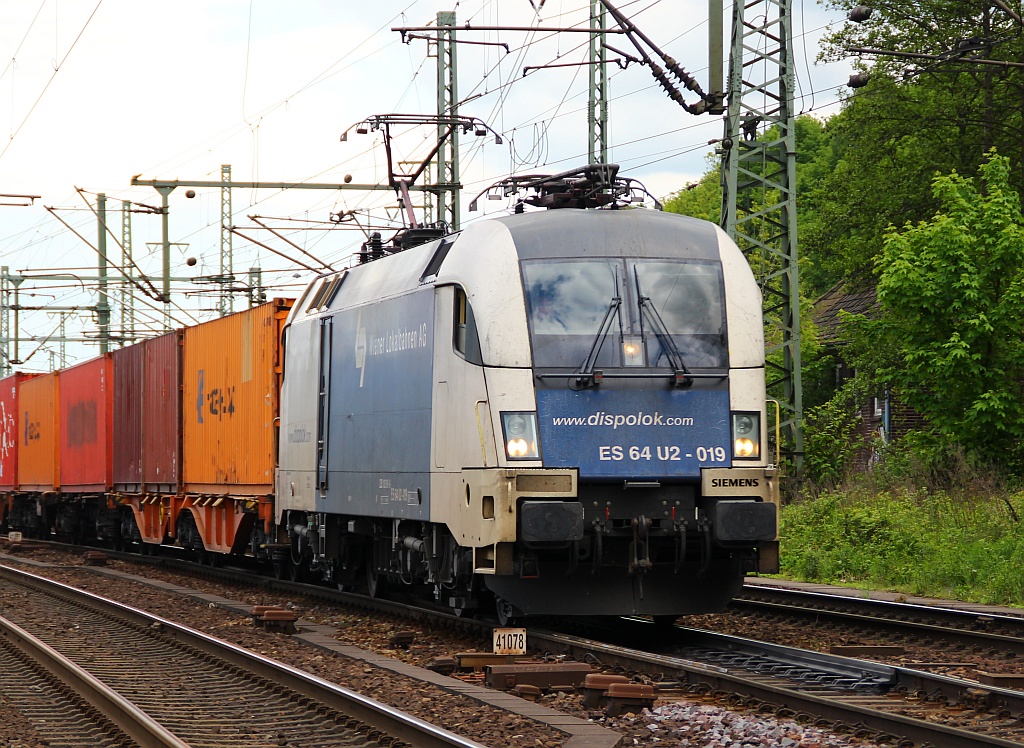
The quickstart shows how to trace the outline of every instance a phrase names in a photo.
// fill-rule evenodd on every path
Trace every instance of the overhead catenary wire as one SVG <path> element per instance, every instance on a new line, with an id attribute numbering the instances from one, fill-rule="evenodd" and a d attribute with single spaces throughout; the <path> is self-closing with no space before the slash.
<path id="1" fill-rule="evenodd" d="M 20 123 L 17 128 L 13 130 L 7 143 L 0 152 L 1 161 L 42 99 L 60 70 L 76 46 L 102 4 L 103 0 L 99 0 L 62 59 L 55 66 L 52 74 Z"/>
<path id="2" fill-rule="evenodd" d="M 555 96 L 550 108 L 538 115 L 536 111 L 520 107 L 502 106 L 506 102 L 514 103 L 521 94 L 518 90 L 514 94 L 516 72 L 513 60 L 517 57 L 525 58 L 543 49 L 532 42 L 539 41 L 540 34 L 532 34 L 521 46 L 512 45 L 512 55 L 497 55 L 500 59 L 499 65 L 494 65 L 488 79 L 486 96 L 480 104 L 493 106 L 493 111 L 514 120 L 515 124 L 499 128 L 503 132 L 517 129 L 518 140 L 513 145 L 524 160 L 546 160 L 557 157 L 557 164 L 572 160 L 582 154 L 575 152 L 566 157 L 565 142 L 559 142 L 557 131 L 586 108 L 575 104 L 579 99 L 579 78 L 575 78 L 575 83 L 561 78 L 555 89 Z M 649 129 L 628 131 L 629 137 L 623 138 L 614 145 L 621 149 L 629 149 L 627 163 L 642 165 L 646 161 L 668 159 L 673 152 L 685 153 L 705 147 L 698 144 L 699 138 L 679 138 L 682 129 L 665 126 L 652 133 Z M 318 76 L 308 77 L 305 86 L 316 86 L 350 66 L 389 47 L 391 43 L 383 43 L 381 31 L 386 24 L 381 24 L 376 30 L 354 41 L 332 65 L 322 67 Z M 216 243 L 203 240 L 204 230 L 219 226 L 221 222 L 219 213 L 213 209 L 201 226 L 193 228 L 194 222 L 190 219 L 179 236 L 182 241 L 191 241 L 199 257 L 205 261 L 217 252 Z M 394 198 L 389 194 L 369 194 L 360 196 L 331 193 L 318 198 L 312 205 L 328 206 L 340 197 L 344 199 L 345 209 L 360 209 L 372 207 L 375 211 Z M 313 252 L 329 264 L 335 264 L 335 259 L 346 251 L 333 237 L 339 236 L 335 232 L 319 231 L 315 240 L 322 247 Z M 638 87 L 634 85 L 621 86 L 617 89 L 613 87 L 611 104 L 630 101 L 629 95 L 638 100 L 649 92 L 652 86 Z M 564 2 L 559 4 L 549 3 L 544 7 L 544 16 L 550 18 L 555 11 L 560 11 L 565 18 L 569 18 L 569 14 L 579 12 L 587 6 L 583 3 Z M 276 206 L 277 194 L 261 194 L 252 198 L 250 206 L 241 207 L 235 206 L 234 214 L 239 217 L 246 211 L 252 212 L 251 205 L 265 206 Z M 460 5 L 475 5 L 469 13 L 470 17 L 488 12 L 493 13 L 497 25 L 499 8 L 504 13 L 512 12 L 494 2 L 480 2 L 475 4 L 465 3 Z M 474 144 L 463 150 L 463 165 L 478 166 L 480 162 L 473 162 L 491 151 L 480 148 L 480 143 L 468 141 Z M 636 0 L 632 3 L 620 3 L 621 7 L 645 12 L 658 6 L 657 2 Z M 239 247 L 236 240 L 236 260 L 241 263 L 246 256 L 259 257 L 259 250 L 252 245 Z M 22 235 L 37 247 L 43 246 L 42 235 L 51 233 L 43 226 L 37 231 Z M 421 76 L 426 59 L 411 60 L 409 76 L 415 75 L 424 79 L 430 76 Z M 419 88 L 411 82 L 401 92 L 401 101 L 411 100 L 411 96 L 419 93 Z M 345 161 L 331 160 L 325 171 L 343 167 L 351 158 L 347 152 Z M 480 178 L 476 173 L 466 170 L 464 181 L 467 185 Z M 266 138 L 267 126 L 263 125 L 258 136 L 263 147 L 268 142 Z M 578 53 L 564 46 L 560 50 L 563 59 Z M 406 4 L 406 11 L 425 7 L 423 2 Z M 174 159 L 178 163 L 187 163 L 181 159 L 192 157 L 194 151 Z M 363 157 L 372 150 L 367 148 L 351 156 Z M 290 233 L 288 233 L 301 246 L 311 246 Z M 302 91 L 302 87 L 292 88 L 292 97 Z M 530 132 L 535 126 L 538 132 L 535 140 Z M 207 203 L 210 208 L 215 204 L 215 195 Z M 475 22 L 482 24 L 491 21 L 489 17 Z M 687 140 L 691 142 L 676 145 L 677 140 Z M 485 90 L 481 87 L 476 89 L 476 94 Z M 243 61 L 239 51 L 238 62 Z M 275 207 L 270 207 L 268 212 L 273 212 Z M 140 259 L 139 265 L 146 267 Z M 494 61 L 493 52 L 490 61 Z M 494 87 L 497 80 L 499 87 Z M 522 137 L 525 130 L 527 137 Z"/>

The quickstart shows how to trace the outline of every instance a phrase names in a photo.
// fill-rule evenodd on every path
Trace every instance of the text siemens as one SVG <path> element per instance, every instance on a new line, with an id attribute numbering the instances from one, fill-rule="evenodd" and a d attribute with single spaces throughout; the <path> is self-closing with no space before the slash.
<path id="1" fill-rule="evenodd" d="M 588 426 L 592 427 L 605 426 L 610 426 L 613 430 L 623 426 L 694 426 L 694 421 L 692 417 L 673 416 L 666 416 L 656 411 L 652 414 L 641 412 L 633 414 L 615 414 L 599 411 L 589 416 L 565 417 L 552 417 L 552 426 Z"/>
<path id="2" fill-rule="evenodd" d="M 736 488 L 745 487 L 756 488 L 760 486 L 760 480 L 757 478 L 714 478 L 711 482 L 712 488 Z"/>

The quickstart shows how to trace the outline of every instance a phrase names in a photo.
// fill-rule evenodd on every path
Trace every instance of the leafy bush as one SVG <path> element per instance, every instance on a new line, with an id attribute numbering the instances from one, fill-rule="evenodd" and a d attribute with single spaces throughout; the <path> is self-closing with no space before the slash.
<path id="1" fill-rule="evenodd" d="M 1010 184 L 1010 160 L 992 153 L 980 169 L 979 184 L 956 173 L 934 178 L 933 191 L 942 208 L 930 221 L 889 230 L 875 266 L 879 273 L 877 292 L 883 315 L 861 325 L 871 343 L 868 358 L 875 358 L 874 350 L 896 352 L 896 356 L 872 368 L 856 362 L 892 386 L 904 402 L 920 413 L 935 432 L 962 444 L 989 460 L 1019 470 L 1024 464 L 1021 447 L 1024 436 L 1024 412 L 1018 406 L 1024 395 L 1024 348 L 1020 333 L 1020 310 L 1024 300 L 1024 215 L 1019 192 Z"/>
<path id="2" fill-rule="evenodd" d="M 801 580 L 895 590 L 910 594 L 943 597 L 995 604 L 1024 605 L 1024 577 L 1020 572 L 1024 559 L 1024 530 L 1017 518 L 1024 503 L 1024 496 L 963 499 L 946 492 L 922 489 L 875 492 L 869 490 L 831 491 L 787 505 L 782 511 L 782 573 Z"/>
<path id="3" fill-rule="evenodd" d="M 833 487 L 841 483 L 851 468 L 857 454 L 867 448 L 867 442 L 856 431 L 860 419 L 859 406 L 865 399 L 869 390 L 868 384 L 863 377 L 857 376 L 843 384 L 829 401 L 807 410 L 804 421 L 805 441 L 805 466 L 807 478 L 816 486 Z"/>

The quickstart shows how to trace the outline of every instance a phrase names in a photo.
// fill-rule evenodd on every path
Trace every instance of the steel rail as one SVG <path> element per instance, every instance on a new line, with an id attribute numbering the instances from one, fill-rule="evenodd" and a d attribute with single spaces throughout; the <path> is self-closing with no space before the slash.
<path id="1" fill-rule="evenodd" d="M 190 748 L 190 746 L 171 733 L 136 705 L 45 643 L 4 617 L 0 617 L 0 635 L 22 654 L 50 672 L 74 690 L 81 698 L 114 724 L 142 748 Z"/>
<path id="2" fill-rule="evenodd" d="M 974 681 L 928 672 L 901 665 L 885 665 L 870 661 L 767 643 L 755 642 L 740 637 L 695 629 L 681 628 L 685 636 L 686 643 L 733 652 L 761 653 L 766 657 L 788 664 L 819 669 L 868 681 L 872 679 L 881 685 L 887 681 L 891 689 L 931 695 L 941 694 L 944 698 L 959 702 L 967 700 L 977 701 L 983 700 L 987 706 L 1008 710 L 1015 715 L 1024 715 L 1024 692 L 995 686 L 983 686 Z"/>
<path id="3" fill-rule="evenodd" d="M 243 669 L 257 677 L 262 677 L 377 729 L 394 738 L 404 741 L 417 748 L 486 748 L 480 744 L 311 674 L 291 668 L 281 663 L 177 623 L 101 596 L 10 567 L 0 566 L 0 575 L 51 595 L 81 604 L 104 613 L 126 619 L 145 627 L 159 627 L 162 634 L 199 651 Z"/>
<path id="4" fill-rule="evenodd" d="M 528 643 L 532 648 L 559 653 L 585 661 L 597 659 L 604 666 L 613 666 L 662 678 L 670 676 L 687 686 L 737 693 L 799 713 L 812 714 L 836 722 L 861 725 L 880 734 L 911 740 L 916 743 L 951 748 L 979 748 L 997 746 L 1004 748 L 1020 748 L 1021 743 L 1014 741 L 939 724 L 857 704 L 842 699 L 785 686 L 762 676 L 756 677 L 682 658 L 651 654 L 573 636 L 537 630 L 528 630 Z M 963 689 L 978 689 L 977 684 L 964 681 L 961 685 Z M 985 689 L 992 692 L 1001 692 L 1007 689 Z"/>
<path id="5" fill-rule="evenodd" d="M 854 721 L 874 731 L 936 746 L 1021 746 L 1019 742 L 954 728 L 859 705 L 843 703 L 842 694 L 832 698 L 793 687 L 789 688 L 770 678 L 745 676 L 737 672 L 738 668 L 724 668 L 678 657 L 669 657 L 558 633 L 529 629 L 528 634 L 530 648 L 535 651 L 555 651 L 582 660 L 656 676 L 670 674 L 686 685 L 742 694 L 801 713 L 813 714 L 829 720 L 847 724 Z M 1001 708 L 1019 715 L 1024 714 L 1024 692 L 989 686 L 903 667 L 890 666 L 703 632 L 706 637 L 719 637 L 722 649 L 761 650 L 766 658 L 774 657 L 784 663 L 831 668 L 837 675 L 874 673 L 880 677 L 889 672 L 893 673 L 890 683 L 893 691 L 901 690 L 976 704 L 980 702 L 991 708 Z M 338 603 L 351 604 L 420 620 L 435 619 L 458 624 L 474 630 L 493 628 L 493 623 L 456 618 L 448 614 L 338 591 L 320 586 L 290 583 L 259 577 L 259 584 L 318 596 Z M 202 574 L 252 584 L 251 576 L 239 570 L 200 568 Z M 165 556 L 157 564 L 196 573 L 196 564 L 172 560 Z M 110 554 L 142 563 L 154 563 L 153 559 L 132 554 Z M 649 622 L 633 620 L 630 625 L 652 626 Z M 923 615 L 921 607 L 903 604 Z M 857 697 L 845 696 L 864 701 L 862 692 Z M 982 622 L 991 617 L 982 615 Z"/>
<path id="6" fill-rule="evenodd" d="M 742 597 L 734 599 L 730 604 L 732 610 L 747 609 L 780 613 L 786 615 L 800 615 L 854 622 L 877 628 L 935 636 L 1013 652 L 1024 657 L 1024 618 L 980 612 L 871 599 L 852 598 L 844 596 L 805 591 L 746 585 Z"/>

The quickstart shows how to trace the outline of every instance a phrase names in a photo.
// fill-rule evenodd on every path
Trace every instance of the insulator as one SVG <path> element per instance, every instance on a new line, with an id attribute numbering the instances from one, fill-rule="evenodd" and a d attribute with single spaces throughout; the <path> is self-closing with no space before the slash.
<path id="1" fill-rule="evenodd" d="M 870 18 L 872 11 L 871 7 L 863 5 L 859 5 L 851 10 L 848 17 L 852 21 L 858 23 L 862 23 Z"/>
<path id="2" fill-rule="evenodd" d="M 870 75 L 867 73 L 860 72 L 851 75 L 847 84 L 849 88 L 854 89 L 861 88 L 867 85 L 870 79 Z"/>

